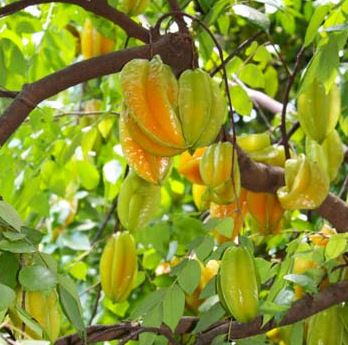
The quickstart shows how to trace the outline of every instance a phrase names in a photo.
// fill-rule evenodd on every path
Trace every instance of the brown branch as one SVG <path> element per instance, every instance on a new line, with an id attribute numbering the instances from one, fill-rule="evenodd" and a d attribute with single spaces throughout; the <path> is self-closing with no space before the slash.
<path id="1" fill-rule="evenodd" d="M 176 68 L 174 72 L 178 73 L 185 69 L 190 68 L 192 59 L 192 42 L 190 36 L 183 34 L 168 34 L 153 44 L 151 53 L 148 45 L 122 50 L 80 62 L 52 74 L 31 84 L 26 84 L 0 118 L 0 145 L 3 145 L 6 141 L 22 123 L 33 109 L 42 101 L 70 87 L 94 78 L 114 73 L 119 72 L 126 63 L 132 59 L 137 58 L 145 58 L 149 59 L 152 52 L 161 56 L 164 62 Z"/>
<path id="2" fill-rule="evenodd" d="M 189 32 L 186 24 L 183 17 L 179 15 L 174 15 L 176 23 L 177 23 L 180 31 L 184 33 L 188 33 Z M 168 0 L 169 6 L 171 11 L 174 12 L 180 13 L 181 11 L 180 6 L 177 0 Z"/>
<path id="3" fill-rule="evenodd" d="M 109 20 L 126 31 L 128 35 L 147 43 L 149 42 L 149 31 L 134 21 L 125 14 L 117 10 L 106 2 L 108 1 L 94 0 L 90 1 L 82 0 L 20 0 L 22 1 L 17 1 L 0 8 L 0 18 L 17 12 L 30 6 L 48 3 L 64 3 L 77 5 L 90 12 Z"/>
<path id="4" fill-rule="evenodd" d="M 15 98 L 18 93 L 19 92 L 13 91 L 12 91 L 0 89 L 0 97 L 3 98 Z"/>
<path id="5" fill-rule="evenodd" d="M 217 323 L 198 335 L 196 345 L 209 345 L 216 336 L 224 334 L 231 334 L 233 339 L 240 339 L 264 333 L 275 327 L 288 325 L 305 319 L 333 305 L 341 303 L 348 299 L 348 281 L 342 281 L 330 286 L 314 296 L 306 295 L 291 306 L 279 324 L 272 320 L 262 327 L 262 321 L 260 316 L 251 322 L 240 324 L 240 323 L 228 320 L 221 321 Z M 90 343 L 120 339 L 128 336 L 142 327 L 139 323 L 126 322 L 114 325 L 97 325 L 88 327 L 87 332 L 87 342 Z M 199 320 L 197 317 L 182 317 L 176 329 L 175 334 L 179 335 L 191 333 Z M 56 341 L 55 345 L 82 345 L 83 342 L 76 333 L 61 338 Z M 163 334 L 169 330 L 166 326 L 162 326 L 158 329 L 154 327 L 153 332 Z"/>
<path id="6" fill-rule="evenodd" d="M 284 185 L 284 170 L 279 167 L 273 167 L 269 165 L 255 162 L 243 151 L 238 147 L 238 159 L 241 172 L 241 182 L 243 187 L 252 191 L 261 192 L 275 193 L 277 189 Z M 348 232 L 348 207 L 346 203 L 332 193 L 330 193 L 318 209 L 316 209 L 319 215 L 326 219 L 335 227 L 338 232 Z"/>

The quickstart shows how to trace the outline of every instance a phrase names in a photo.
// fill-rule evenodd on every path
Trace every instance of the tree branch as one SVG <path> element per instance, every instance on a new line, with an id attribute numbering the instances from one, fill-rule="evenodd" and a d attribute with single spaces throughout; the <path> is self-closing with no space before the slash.
<path id="1" fill-rule="evenodd" d="M 105 1 L 69 0 L 20 0 L 22 1 L 17 1 L 0 8 L 0 18 L 17 12 L 30 6 L 48 3 L 64 3 L 77 5 L 90 12 L 109 20 L 126 31 L 129 36 L 136 38 L 148 44 L 149 40 L 149 31 L 131 19 L 125 14 L 117 10 Z"/>
<path id="2" fill-rule="evenodd" d="M 264 333 L 275 327 L 288 325 L 305 319 L 333 305 L 341 303 L 348 299 L 348 281 L 342 281 L 330 286 L 314 296 L 306 295 L 292 305 L 279 324 L 272 320 L 262 327 L 262 321 L 260 316 L 251 322 L 242 324 L 234 321 L 226 320 L 217 323 L 198 335 L 196 345 L 209 345 L 216 336 L 224 334 L 231 334 L 233 339 L 240 339 Z M 87 343 L 92 343 L 124 338 L 142 328 L 139 323 L 126 322 L 114 325 L 99 325 L 88 327 L 87 332 Z M 183 317 L 177 326 L 175 334 L 179 335 L 191 333 L 199 320 L 197 317 Z M 61 338 L 56 341 L 55 345 L 83 345 L 83 342 L 76 333 Z M 168 328 L 163 325 L 159 329 L 155 328 L 151 332 L 166 335 Z"/>
<path id="3" fill-rule="evenodd" d="M 165 63 L 176 68 L 174 72 L 179 73 L 185 69 L 190 68 L 192 60 L 192 42 L 190 36 L 183 34 L 168 34 L 154 43 L 150 52 L 150 45 L 134 48 L 126 49 L 115 52 L 76 63 L 66 68 L 41 79 L 31 84 L 26 84 L 0 118 L 0 146 L 7 140 L 27 117 L 32 110 L 42 101 L 57 94 L 66 89 L 88 80 L 114 73 L 119 72 L 126 63 L 131 60 L 137 58 L 151 58 L 151 53 L 160 55 Z"/>

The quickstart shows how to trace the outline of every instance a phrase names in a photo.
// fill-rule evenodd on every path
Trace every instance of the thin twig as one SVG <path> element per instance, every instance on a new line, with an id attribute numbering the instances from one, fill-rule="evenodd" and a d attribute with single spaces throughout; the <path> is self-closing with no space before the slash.
<path id="1" fill-rule="evenodd" d="M 300 124 L 299 121 L 296 121 L 291 128 L 287 133 L 286 136 L 286 140 L 289 141 L 292 135 L 300 128 Z M 284 144 L 284 140 L 282 137 L 278 142 L 279 145 L 283 145 Z"/>
<path id="2" fill-rule="evenodd" d="M 89 320 L 88 325 L 91 325 L 93 323 L 93 319 L 94 319 L 97 313 L 98 308 L 99 304 L 99 302 L 101 294 L 101 284 L 98 284 L 96 292 L 96 295 L 95 300 L 91 314 L 91 316 Z"/>
<path id="3" fill-rule="evenodd" d="M 0 97 L 3 98 L 15 98 L 19 92 L 15 91 L 4 90 L 0 88 Z"/>
<path id="4" fill-rule="evenodd" d="M 118 197 L 116 196 L 113 200 L 109 210 L 100 226 L 99 227 L 92 241 L 92 245 L 93 245 L 97 242 L 99 238 L 102 234 L 104 230 L 108 224 L 117 207 Z"/>
<path id="5" fill-rule="evenodd" d="M 168 0 L 169 6 L 172 12 L 179 13 L 177 14 L 179 15 L 174 15 L 176 23 L 178 24 L 179 30 L 180 31 L 184 33 L 188 33 L 189 32 L 186 24 L 182 16 L 178 14 L 181 13 L 181 11 L 180 6 L 177 0 Z"/>
<path id="6" fill-rule="evenodd" d="M 293 72 L 288 79 L 288 81 L 283 100 L 283 105 L 281 117 L 281 131 L 282 135 L 285 154 L 286 159 L 290 159 L 290 153 L 289 144 L 287 139 L 286 124 L 286 117 L 287 107 L 289 100 L 290 92 L 293 84 L 295 80 L 296 75 L 299 70 L 301 61 L 304 51 L 305 47 L 302 47 L 298 53 L 296 59 L 295 67 Z"/>
<path id="7" fill-rule="evenodd" d="M 337 196 L 340 198 L 342 198 L 344 194 L 347 189 L 348 185 L 348 174 L 345 178 L 340 190 Z"/>
<path id="8" fill-rule="evenodd" d="M 59 118 L 69 116 L 75 116 L 79 117 L 88 116 L 97 116 L 107 114 L 118 116 L 120 116 L 120 113 L 113 111 L 109 111 L 106 110 L 102 111 L 95 111 L 87 112 L 83 111 L 71 112 L 66 112 L 55 115 L 54 118 Z"/>
<path id="9" fill-rule="evenodd" d="M 224 66 L 226 66 L 228 62 L 232 60 L 239 52 L 247 47 L 253 42 L 260 36 L 264 33 L 264 31 L 260 31 L 255 34 L 243 42 L 237 47 L 226 57 L 222 63 L 209 73 L 212 77 L 216 75 L 223 67 Z"/>

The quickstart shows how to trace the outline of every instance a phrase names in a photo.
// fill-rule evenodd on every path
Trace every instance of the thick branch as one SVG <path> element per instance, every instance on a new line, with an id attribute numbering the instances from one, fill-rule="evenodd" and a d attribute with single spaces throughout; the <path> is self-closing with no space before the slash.
<path id="1" fill-rule="evenodd" d="M 256 192 L 262 192 L 275 193 L 277 189 L 284 185 L 284 170 L 278 167 L 274 167 L 264 164 L 254 162 L 245 152 L 238 148 L 238 158 L 241 171 L 241 182 L 243 187 Z M 348 207 L 346 203 L 331 193 L 330 193 L 319 208 L 316 210 L 322 217 L 326 219 L 335 227 L 338 232 L 348 232 Z"/>
<path id="2" fill-rule="evenodd" d="M 232 321 L 226 320 L 219 322 L 198 335 L 196 345 L 209 345 L 216 336 L 230 333 L 233 339 L 240 339 L 263 333 L 277 326 L 284 326 L 303 320 L 333 305 L 346 301 L 348 298 L 348 281 L 343 281 L 330 286 L 314 296 L 307 295 L 299 301 L 295 302 L 285 315 L 279 325 L 272 320 L 263 327 L 261 318 L 258 318 L 251 322 L 242 324 Z M 91 343 L 124 338 L 135 331 L 139 330 L 142 326 L 137 323 L 126 322 L 114 325 L 109 325 L 105 326 L 99 325 L 88 327 L 87 332 L 87 342 Z M 195 317 L 183 317 L 180 321 L 175 333 L 179 335 L 191 333 L 199 319 Z M 83 343 L 77 334 L 75 334 L 59 338 L 54 345 L 82 345 Z M 154 333 L 165 333 L 168 329 L 163 325 L 160 330 L 154 329 Z"/>
<path id="3" fill-rule="evenodd" d="M 105 1 L 96 0 L 92 1 L 82 0 L 20 0 L 22 1 L 17 1 L 0 8 L 0 18 L 14 13 L 33 5 L 49 3 L 64 3 L 78 5 L 86 10 L 111 21 L 126 31 L 128 36 L 136 38 L 144 42 L 149 42 L 149 31 L 129 18 L 128 16 L 112 7 Z"/>
<path id="4" fill-rule="evenodd" d="M 27 117 L 32 110 L 42 101 L 59 93 L 60 92 L 85 81 L 98 77 L 114 73 L 119 72 L 126 63 L 135 58 L 150 58 L 151 53 L 160 55 L 164 62 L 172 66 L 177 66 L 175 72 L 178 73 L 185 69 L 190 68 L 192 59 L 192 44 L 189 36 L 182 34 L 169 34 L 160 39 L 152 45 L 152 49 L 147 45 L 140 47 L 123 50 L 87 60 L 74 64 L 33 83 L 25 85 L 22 91 L 18 93 L 14 100 L 0 118 L 0 146 L 7 140 Z"/>

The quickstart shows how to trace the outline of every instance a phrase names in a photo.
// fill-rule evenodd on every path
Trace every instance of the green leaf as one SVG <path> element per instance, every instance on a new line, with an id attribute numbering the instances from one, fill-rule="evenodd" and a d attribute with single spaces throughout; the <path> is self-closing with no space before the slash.
<path id="1" fill-rule="evenodd" d="M 260 283 L 263 284 L 268 280 L 274 276 L 275 272 L 271 270 L 272 264 L 272 263 L 262 258 L 258 257 L 259 258 L 255 258 L 255 264 L 260 277 Z"/>
<path id="2" fill-rule="evenodd" d="M 190 244 L 189 248 L 195 252 L 197 257 L 202 261 L 212 252 L 214 245 L 214 241 L 212 237 L 202 236 L 200 236 Z"/>
<path id="3" fill-rule="evenodd" d="M 17 284 L 17 273 L 19 269 L 19 262 L 17 258 L 14 254 L 5 252 L 0 255 L 0 283 L 8 286 L 12 288 L 15 288 Z"/>
<path id="4" fill-rule="evenodd" d="M 199 320 L 196 326 L 192 332 L 196 334 L 208 328 L 208 327 L 216 322 L 222 318 L 225 313 L 225 312 L 220 303 L 216 303 L 212 308 L 205 312 L 201 313 Z"/>
<path id="5" fill-rule="evenodd" d="M 2 310 L 6 309 L 10 307 L 14 304 L 16 297 L 15 291 L 6 285 L 0 284 L 0 310 Z"/>
<path id="6" fill-rule="evenodd" d="M 268 344 L 266 335 L 262 334 L 260 335 L 258 335 L 241 339 L 240 339 L 236 341 L 236 345 L 251 345 L 249 344 L 256 345 L 264 345 Z"/>
<path id="7" fill-rule="evenodd" d="M 85 327 L 82 315 L 82 309 L 78 293 L 75 285 L 71 279 L 65 276 L 59 275 L 58 278 L 58 292 L 60 300 L 60 303 L 66 316 L 79 332 L 81 336 L 85 337 Z"/>
<path id="8" fill-rule="evenodd" d="M 158 305 L 155 307 L 149 312 L 144 316 L 143 322 L 143 326 L 146 327 L 155 327 L 157 328 L 161 326 L 163 319 L 163 314 L 162 305 Z M 139 336 L 139 345 L 152 345 L 157 335 L 149 332 L 150 333 L 144 333 Z"/>
<path id="9" fill-rule="evenodd" d="M 186 264 L 180 272 L 178 276 L 178 282 L 184 291 L 188 294 L 192 294 L 193 292 L 197 287 L 200 281 L 201 273 L 201 267 L 197 260 L 186 260 Z"/>
<path id="10" fill-rule="evenodd" d="M 16 312 L 21 321 L 32 330 L 36 334 L 41 338 L 43 337 L 43 330 L 40 324 L 31 317 L 31 315 L 26 312 L 21 306 L 17 305 L 16 304 L 15 310 L 16 308 Z"/>
<path id="11" fill-rule="evenodd" d="M 237 4 L 232 7 L 235 14 L 242 17 L 248 21 L 266 31 L 268 31 L 270 26 L 270 21 L 266 15 L 252 7 L 240 4 Z"/>
<path id="12" fill-rule="evenodd" d="M 156 307 L 156 305 L 160 304 L 163 300 L 167 290 L 165 289 L 159 289 L 147 294 L 143 299 L 137 302 L 137 304 L 132 312 L 130 316 L 131 319 L 135 319 L 147 313 L 152 309 Z"/>
<path id="13" fill-rule="evenodd" d="M 338 234 L 330 237 L 330 238 L 325 249 L 325 256 L 327 260 L 333 259 L 336 258 L 345 252 L 345 249 L 347 244 L 347 240 L 342 235 Z"/>
<path id="14" fill-rule="evenodd" d="M 172 331 L 174 331 L 180 319 L 184 312 L 185 302 L 185 297 L 184 293 L 180 287 L 176 284 L 171 288 L 167 289 L 167 291 L 164 297 L 163 304 L 163 321 L 169 326 Z"/>
<path id="15" fill-rule="evenodd" d="M 2 250 L 14 253 L 34 253 L 37 249 L 32 245 L 23 240 L 20 240 L 13 242 L 6 240 L 1 240 L 0 243 L 0 250 Z"/>
<path id="16" fill-rule="evenodd" d="M 248 85 L 255 88 L 263 88 L 265 84 L 263 75 L 259 68 L 255 65 L 249 63 L 241 68 L 239 74 L 239 78 Z"/>
<path id="17" fill-rule="evenodd" d="M 253 104 L 250 98 L 247 93 L 242 87 L 238 85 L 235 85 L 230 88 L 230 91 L 232 102 L 233 107 L 238 114 L 246 116 L 249 116 L 251 111 L 253 107 Z"/>
<path id="18" fill-rule="evenodd" d="M 303 343 L 304 327 L 304 322 L 298 322 L 294 324 L 292 324 L 291 331 L 290 345 L 294 345 L 301 344 Z"/>
<path id="19" fill-rule="evenodd" d="M 88 271 L 88 267 L 84 262 L 80 261 L 75 263 L 69 268 L 69 273 L 76 279 L 84 281 L 86 280 L 87 273 Z"/>
<path id="20" fill-rule="evenodd" d="M 55 287 L 57 282 L 57 278 L 55 274 L 51 271 L 45 267 L 41 265 L 34 265 L 30 266 L 26 266 L 20 270 L 18 279 L 23 288 L 28 291 L 38 291 L 47 290 L 51 289 Z"/>
<path id="21" fill-rule="evenodd" d="M 313 292 L 313 293 L 317 291 L 317 287 L 315 281 L 309 277 L 305 275 L 297 274 L 286 274 L 288 275 L 284 275 L 284 279 L 294 283 L 303 287 L 307 290 L 305 291 Z"/>
<path id="22" fill-rule="evenodd" d="M 222 221 L 218 223 L 215 229 L 216 229 L 216 231 L 220 233 L 220 234 L 229 238 L 230 237 L 234 227 L 234 223 L 233 218 L 229 217 L 226 217 L 220 220 Z"/>
<path id="23" fill-rule="evenodd" d="M 17 212 L 13 207 L 4 201 L 0 199 L 0 223 L 4 222 L 5 224 L 18 231 L 20 231 L 22 225 L 23 225 L 22 221 Z"/>
<path id="24" fill-rule="evenodd" d="M 311 18 L 311 19 L 307 28 L 304 42 L 304 46 L 306 47 L 312 43 L 318 33 L 319 26 L 320 26 L 331 7 L 329 4 L 317 7 L 314 13 Z"/>
<path id="25" fill-rule="evenodd" d="M 25 234 L 21 233 L 12 232 L 8 231 L 9 232 L 4 232 L 2 233 L 4 237 L 11 241 L 15 241 L 20 240 L 25 238 L 26 236 Z"/>
<path id="26" fill-rule="evenodd" d="M 77 161 L 77 168 L 80 180 L 82 186 L 88 190 L 91 190 L 97 187 L 99 183 L 99 177 L 100 179 L 99 173 L 95 166 L 87 160 L 82 160 L 84 161 Z"/>

